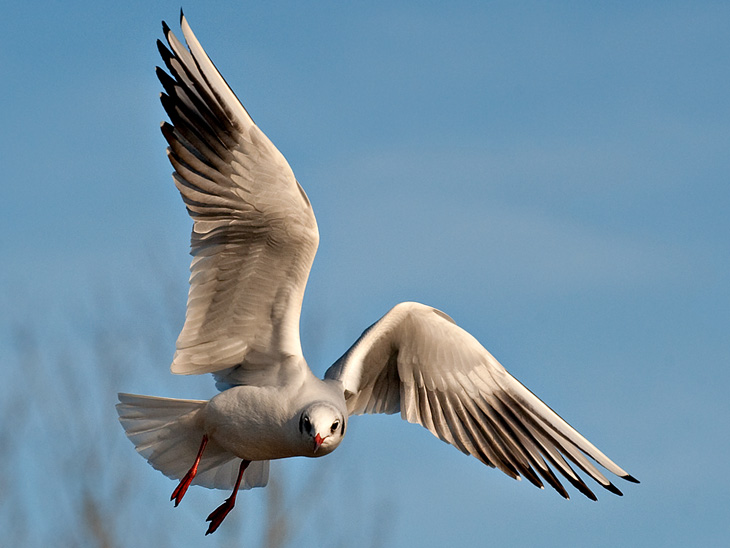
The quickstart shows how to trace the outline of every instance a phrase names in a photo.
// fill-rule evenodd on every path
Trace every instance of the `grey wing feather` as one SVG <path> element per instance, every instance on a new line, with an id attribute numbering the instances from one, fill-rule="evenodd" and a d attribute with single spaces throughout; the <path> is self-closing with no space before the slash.
<path id="1" fill-rule="evenodd" d="M 569 495 L 552 470 L 556 470 L 581 492 L 591 499 L 597 498 L 571 466 L 571 462 L 605 488 L 617 494 L 621 493 L 586 456 L 614 474 L 630 481 L 637 481 L 607 457 L 504 369 L 484 347 L 443 312 L 417 303 L 400 303 L 362 334 L 356 343 L 327 371 L 326 377 L 342 383 L 350 414 L 400 412 L 403 419 L 420 424 L 444 441 L 517 479 L 524 477 L 537 486 L 544 487 L 541 478 L 567 499 Z"/>
<path id="2" fill-rule="evenodd" d="M 160 97 L 171 122 L 162 124 L 162 132 L 169 144 L 168 155 L 174 168 L 173 179 L 194 222 L 191 238 L 192 263 L 186 320 L 177 342 L 177 349 L 171 368 L 174 373 L 189 374 L 215 372 L 228 383 L 246 382 L 253 370 L 258 383 L 267 381 L 267 370 L 282 361 L 281 356 L 300 356 L 299 323 L 303 293 L 319 240 L 315 217 L 308 199 L 283 156 L 255 124 L 200 45 L 183 16 L 181 24 L 188 50 L 164 24 L 164 30 L 169 48 L 158 41 L 158 47 L 169 74 L 158 68 L 158 75 L 165 91 Z M 272 380 L 277 371 L 270 371 Z"/>

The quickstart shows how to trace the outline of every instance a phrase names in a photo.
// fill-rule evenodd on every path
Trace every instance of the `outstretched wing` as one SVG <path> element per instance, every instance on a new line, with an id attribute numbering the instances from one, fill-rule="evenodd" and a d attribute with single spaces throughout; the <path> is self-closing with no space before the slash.
<path id="1" fill-rule="evenodd" d="M 350 414 L 400 412 L 405 420 L 422 425 L 444 441 L 517 479 L 523 476 L 542 489 L 543 483 L 537 474 L 567 499 L 568 494 L 549 466 L 554 468 L 586 496 L 595 500 L 595 496 L 567 462 L 571 461 L 605 488 L 616 494 L 622 494 L 586 457 L 590 457 L 609 471 L 630 481 L 636 481 L 595 447 L 504 369 L 498 361 L 473 337 L 442 312 L 419 303 L 400 303 L 362 334 L 356 343 L 327 371 L 326 378 L 342 382 Z"/>
<path id="2" fill-rule="evenodd" d="M 185 18 L 181 15 L 181 25 L 187 49 L 163 22 L 163 29 L 170 49 L 158 41 L 158 48 L 170 75 L 158 67 L 157 74 L 165 90 L 160 99 L 172 123 L 162 123 L 162 131 L 169 144 L 168 155 L 174 168 L 173 179 L 194 222 L 191 239 L 192 262 L 186 320 L 177 342 L 177 349 L 171 368 L 175 374 L 219 372 L 216 376 L 234 382 L 245 382 L 246 375 L 255 375 L 257 383 L 276 378 L 275 364 L 282 363 L 282 357 L 301 356 L 299 323 L 303 294 L 319 238 L 315 217 L 309 201 L 284 157 L 256 125 L 199 44 Z"/>

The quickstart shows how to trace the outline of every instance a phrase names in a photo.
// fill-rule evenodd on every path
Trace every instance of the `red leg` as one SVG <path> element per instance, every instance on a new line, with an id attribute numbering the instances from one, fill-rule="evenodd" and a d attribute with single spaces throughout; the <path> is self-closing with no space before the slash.
<path id="1" fill-rule="evenodd" d="M 216 509 L 208 516 L 206 520 L 211 522 L 206 533 L 206 535 L 213 533 L 219 526 L 228 514 L 234 507 L 236 496 L 240 486 L 244 472 L 251 461 L 242 460 L 239 470 L 238 476 L 231 496 L 225 500 L 223 504 Z"/>
<path id="2" fill-rule="evenodd" d="M 196 458 L 192 466 L 180 482 L 173 492 L 170 500 L 175 500 L 175 507 L 177 507 L 197 473 L 197 470 L 203 453 L 208 441 L 207 435 L 204 435 Z"/>

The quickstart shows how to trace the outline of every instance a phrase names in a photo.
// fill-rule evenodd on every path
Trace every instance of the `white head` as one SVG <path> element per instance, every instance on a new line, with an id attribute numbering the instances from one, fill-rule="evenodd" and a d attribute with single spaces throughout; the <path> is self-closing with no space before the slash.
<path id="1" fill-rule="evenodd" d="M 333 451 L 340 444 L 346 429 L 346 418 L 340 411 L 330 404 L 323 402 L 317 402 L 304 409 L 299 417 L 299 432 L 309 450 L 307 454 L 311 456 L 323 456 Z"/>

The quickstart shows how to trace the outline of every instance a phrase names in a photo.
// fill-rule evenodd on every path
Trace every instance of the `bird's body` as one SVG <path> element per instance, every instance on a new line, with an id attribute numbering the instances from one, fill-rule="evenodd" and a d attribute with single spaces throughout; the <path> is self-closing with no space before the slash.
<path id="1" fill-rule="evenodd" d="M 348 414 L 343 392 L 333 382 L 320 380 L 310 372 L 280 386 L 235 386 L 213 397 L 205 407 L 203 413 L 204 431 L 222 447 L 239 458 L 252 461 L 269 460 L 298 456 L 317 457 L 330 453 L 342 438 L 329 438 L 315 451 L 314 446 L 299 430 L 300 417 L 314 405 L 328 405 L 332 410 L 333 420 L 324 421 L 329 429 L 338 417 L 344 425 Z M 319 432 L 322 437 L 329 436 L 329 432 Z"/>
<path id="2" fill-rule="evenodd" d="M 177 506 L 191 484 L 233 490 L 232 495 L 208 517 L 210 534 L 234 507 L 237 490 L 267 485 L 270 460 L 299 456 L 318 457 L 334 451 L 346 434 L 348 415 L 368 413 L 401 414 L 402 419 L 422 425 L 443 441 L 516 479 L 525 478 L 542 489 L 544 480 L 565 498 L 569 496 L 553 469 L 589 498 L 596 498 L 569 461 L 612 493 L 622 494 L 591 461 L 628 481 L 637 481 L 613 462 L 506 371 L 481 344 L 443 312 L 416 302 L 399 303 L 368 329 L 320 379 L 314 376 L 303 357 L 299 336 L 299 320 L 304 291 L 320 237 L 311 204 L 284 157 L 256 125 L 199 44 L 185 18 L 180 17 L 187 48 L 162 24 L 169 47 L 157 42 L 169 74 L 158 68 L 158 76 L 166 92 L 160 97 L 171 122 L 162 124 L 176 185 L 194 222 L 191 239 L 192 266 L 186 318 L 170 370 L 178 374 L 213 374 L 220 393 L 207 402 L 121 394 L 117 410 L 128 437 L 152 466 L 180 482 L 171 497 Z"/>

